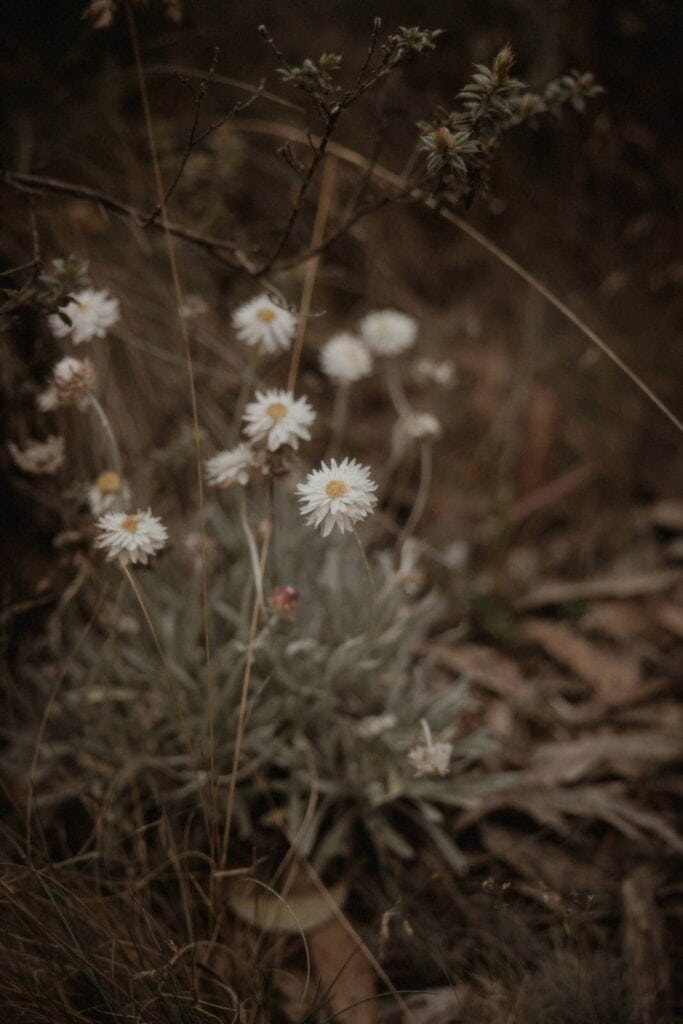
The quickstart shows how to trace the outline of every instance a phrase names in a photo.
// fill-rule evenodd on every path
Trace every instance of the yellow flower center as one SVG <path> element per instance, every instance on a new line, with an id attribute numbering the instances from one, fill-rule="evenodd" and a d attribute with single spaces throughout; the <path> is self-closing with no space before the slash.
<path id="1" fill-rule="evenodd" d="M 272 402 L 266 409 L 266 413 L 273 421 L 277 422 L 283 419 L 288 414 L 288 408 L 283 402 Z"/>
<path id="2" fill-rule="evenodd" d="M 275 318 L 275 313 L 272 309 L 268 308 L 263 308 L 258 311 L 256 315 L 259 320 L 264 323 L 268 323 L 272 322 Z"/>
<path id="3" fill-rule="evenodd" d="M 328 497 L 334 499 L 343 496 L 347 490 L 347 486 L 345 481 L 333 479 L 328 482 L 325 488 L 325 492 Z"/>
<path id="4" fill-rule="evenodd" d="M 136 515 L 128 515 L 121 523 L 121 529 L 122 529 L 132 534 L 136 533 L 139 525 L 139 517 Z"/>
<path id="5" fill-rule="evenodd" d="M 96 482 L 96 486 L 101 494 L 113 494 L 118 492 L 120 488 L 121 482 L 120 478 L 117 473 L 110 471 L 106 471 L 99 475 Z"/>

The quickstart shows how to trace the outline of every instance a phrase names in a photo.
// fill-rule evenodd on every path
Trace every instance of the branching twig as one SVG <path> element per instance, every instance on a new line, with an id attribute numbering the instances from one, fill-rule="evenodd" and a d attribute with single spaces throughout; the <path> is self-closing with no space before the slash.
<path id="1" fill-rule="evenodd" d="M 220 119 L 212 123 L 202 131 L 198 133 L 199 120 L 202 106 L 208 87 L 214 76 L 220 50 L 216 46 L 210 67 L 206 75 L 200 82 L 198 89 L 194 92 L 187 76 L 179 74 L 179 79 L 188 89 L 192 97 L 194 109 L 194 115 L 187 142 L 178 167 L 164 195 L 164 203 L 167 204 L 179 183 L 194 149 L 219 128 L 238 113 L 250 107 L 259 97 L 263 88 L 263 82 L 246 101 L 237 101 L 229 111 Z M 161 212 L 161 205 L 157 204 L 153 211 L 143 223 L 143 227 L 147 227 L 154 222 Z"/>

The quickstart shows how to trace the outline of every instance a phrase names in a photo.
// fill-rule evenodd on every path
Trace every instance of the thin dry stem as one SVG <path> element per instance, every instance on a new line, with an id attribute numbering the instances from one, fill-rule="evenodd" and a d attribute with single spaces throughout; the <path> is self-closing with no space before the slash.
<path id="1" fill-rule="evenodd" d="M 204 636 L 207 679 L 207 711 L 209 746 L 209 782 L 211 797 L 212 815 L 209 835 L 212 851 L 215 850 L 218 839 L 218 817 L 216 775 L 216 745 L 214 729 L 214 691 L 210 644 L 207 554 L 206 550 L 205 509 L 203 485 L 203 460 L 192 352 L 186 318 L 182 315 L 183 297 L 173 239 L 169 227 L 165 191 L 163 185 L 146 82 L 141 57 L 136 25 L 130 2 L 126 2 L 126 9 L 129 29 L 152 159 L 156 191 L 176 300 L 177 313 L 184 345 L 190 391 L 196 460 L 202 568 L 202 597 L 204 621 Z"/>
<path id="2" fill-rule="evenodd" d="M 414 504 L 397 541 L 397 556 L 400 561 L 402 547 L 406 541 L 414 532 L 425 511 L 432 479 L 433 457 L 433 445 L 431 441 L 427 440 L 421 443 L 420 450 L 420 475 L 418 489 Z"/>
<path id="3" fill-rule="evenodd" d="M 295 388 L 314 287 L 321 256 L 319 252 L 308 260 L 306 265 L 304 283 L 299 311 L 297 334 L 292 352 L 286 389 L 293 392 Z M 328 157 L 324 164 L 319 199 L 312 233 L 311 248 L 315 249 L 322 241 L 332 201 L 336 176 L 336 161 Z"/>

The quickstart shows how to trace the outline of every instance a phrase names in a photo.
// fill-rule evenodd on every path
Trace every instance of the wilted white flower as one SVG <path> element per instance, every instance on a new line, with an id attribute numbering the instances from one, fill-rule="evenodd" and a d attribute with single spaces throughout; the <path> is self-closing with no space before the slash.
<path id="1" fill-rule="evenodd" d="M 36 404 L 41 412 L 50 412 L 56 410 L 59 405 L 59 398 L 55 386 L 51 383 L 47 388 L 36 397 Z"/>
<path id="2" fill-rule="evenodd" d="M 244 433 L 256 442 L 266 441 L 267 450 L 274 451 L 286 444 L 297 450 L 300 440 L 310 440 L 310 428 L 315 418 L 315 413 L 305 397 L 295 399 L 291 391 L 272 389 L 266 392 L 257 392 L 255 400 L 247 405 L 244 415 Z"/>
<path id="3" fill-rule="evenodd" d="M 455 364 L 449 360 L 439 362 L 428 358 L 423 358 L 414 362 L 411 367 L 412 375 L 417 383 L 423 385 L 434 383 L 442 387 L 449 387 L 455 383 L 456 377 Z"/>
<path id="4" fill-rule="evenodd" d="M 91 513 L 95 516 L 101 516 L 106 512 L 114 510 L 127 504 L 130 498 L 129 488 L 119 475 L 113 471 L 103 471 L 88 490 L 88 502 Z"/>
<path id="5" fill-rule="evenodd" d="M 423 412 L 413 412 L 401 418 L 398 424 L 398 429 L 403 438 L 410 440 L 434 440 L 441 436 L 442 431 L 439 421 L 431 413 Z"/>
<path id="6" fill-rule="evenodd" d="M 241 443 L 232 449 L 222 451 L 205 461 L 207 479 L 210 485 L 220 487 L 227 487 L 234 483 L 245 485 L 249 482 L 251 471 L 255 464 L 255 455 L 249 444 Z"/>
<path id="7" fill-rule="evenodd" d="M 205 314 L 209 308 L 207 303 L 201 295 L 191 294 L 187 294 L 185 299 L 179 310 L 181 316 L 188 319 Z"/>
<path id="8" fill-rule="evenodd" d="M 310 473 L 305 482 L 298 485 L 297 490 L 301 503 L 300 514 L 308 516 L 306 524 L 321 528 L 322 536 L 327 537 L 336 525 L 342 533 L 352 530 L 355 523 L 365 518 L 373 509 L 378 500 L 373 492 L 377 490 L 377 484 L 371 479 L 369 469 L 356 461 L 345 458 L 339 464 L 332 458 L 328 467 L 323 461 L 320 468 Z"/>
<path id="9" fill-rule="evenodd" d="M 101 533 L 96 542 L 96 547 L 107 550 L 107 560 L 119 559 L 124 565 L 130 562 L 147 564 L 149 558 L 163 548 L 168 538 L 167 531 L 160 519 L 151 514 L 151 509 L 130 514 L 123 512 L 109 512 L 99 518 L 96 524 Z"/>
<path id="10" fill-rule="evenodd" d="M 372 356 L 368 349 L 360 339 L 349 333 L 341 333 L 330 338 L 322 348 L 320 359 L 321 367 L 324 373 L 334 381 L 340 383 L 351 383 L 359 380 L 369 375 L 372 371 Z"/>
<path id="11" fill-rule="evenodd" d="M 360 326 L 361 336 L 370 349 L 377 355 L 391 356 L 400 354 L 412 347 L 415 343 L 417 335 L 418 325 L 415 319 L 399 311 L 388 309 L 367 314 L 361 321 Z"/>
<path id="12" fill-rule="evenodd" d="M 452 744 L 444 742 L 434 742 L 432 736 L 430 728 L 426 720 L 422 719 L 421 723 L 425 738 L 425 744 L 419 744 L 408 753 L 408 759 L 415 770 L 416 776 L 435 775 L 444 776 L 450 773 L 450 768 L 449 764 L 453 748 Z"/>
<path id="13" fill-rule="evenodd" d="M 48 324 L 54 336 L 58 338 L 69 336 L 75 345 L 90 341 L 97 337 L 104 337 L 108 328 L 117 322 L 120 317 L 119 301 L 104 290 L 99 291 L 91 288 L 87 288 L 74 294 L 73 298 L 61 310 L 72 323 L 67 323 L 57 314 L 53 314 L 48 317 Z"/>
<path id="14" fill-rule="evenodd" d="M 88 358 L 81 360 L 67 356 L 60 360 L 53 369 L 52 384 L 59 405 L 75 404 L 82 409 L 87 403 L 88 397 L 95 387 L 96 377 L 94 366 Z"/>
<path id="15" fill-rule="evenodd" d="M 360 720 L 356 728 L 357 734 L 362 738 L 368 740 L 379 736 L 390 729 L 396 726 L 398 720 L 396 715 L 390 712 L 387 712 L 382 714 L 373 716 L 368 716 Z"/>
<path id="16" fill-rule="evenodd" d="M 232 322 L 238 337 L 248 345 L 259 349 L 265 354 L 275 354 L 289 349 L 296 330 L 297 319 L 291 312 L 274 302 L 264 293 L 248 301 L 236 309 L 232 316 Z"/>
<path id="17" fill-rule="evenodd" d="M 11 455 L 17 466 L 25 472 L 33 474 L 54 474 L 62 465 L 64 461 L 64 438 L 51 434 L 44 443 L 30 439 L 22 450 L 13 443 L 9 441 L 8 446 Z"/>

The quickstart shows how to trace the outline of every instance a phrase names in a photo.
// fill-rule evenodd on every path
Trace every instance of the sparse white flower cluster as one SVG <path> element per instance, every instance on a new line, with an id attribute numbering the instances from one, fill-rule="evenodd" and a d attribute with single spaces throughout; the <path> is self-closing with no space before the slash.
<path id="1" fill-rule="evenodd" d="M 53 475 L 63 464 L 65 459 L 64 446 L 64 439 L 58 436 L 50 435 L 45 442 L 29 440 L 22 450 L 12 442 L 8 443 L 9 451 L 16 465 L 26 473 Z"/>
<path id="2" fill-rule="evenodd" d="M 297 490 L 301 504 L 300 514 L 308 517 L 306 523 L 320 529 L 323 536 L 327 537 L 335 526 L 343 533 L 352 530 L 355 524 L 365 518 L 374 508 L 378 500 L 373 492 L 377 490 L 377 484 L 371 479 L 369 469 L 352 459 L 344 458 L 339 464 L 333 458 L 327 466 L 324 461 L 320 467 L 309 474 L 305 482 L 298 485 Z"/>
<path id="3" fill-rule="evenodd" d="M 68 323 L 58 314 L 53 314 L 48 317 L 48 324 L 55 338 L 69 337 L 75 346 L 106 335 L 106 331 L 120 319 L 120 308 L 118 299 L 111 297 L 107 291 L 87 288 L 74 294 L 73 298 L 61 311 L 68 319 Z"/>
<path id="4" fill-rule="evenodd" d="M 249 346 L 258 350 L 265 355 L 273 355 L 289 350 L 297 328 L 297 318 L 287 309 L 273 301 L 268 295 L 264 293 L 253 298 L 240 306 L 233 312 L 232 322 L 238 338 Z"/>
<path id="5" fill-rule="evenodd" d="M 450 760 L 452 755 L 453 747 L 451 743 L 433 741 L 431 730 L 426 720 L 422 718 L 421 723 L 425 738 L 425 744 L 419 744 L 408 753 L 408 759 L 415 771 L 417 777 L 436 775 L 444 777 L 450 773 Z"/>
<path id="6" fill-rule="evenodd" d="M 87 500 L 91 513 L 98 518 L 96 524 L 99 533 L 95 545 L 105 551 L 108 560 L 118 559 L 123 565 L 139 563 L 147 564 L 150 558 L 164 547 L 169 534 L 160 519 L 151 514 L 151 510 L 130 513 L 123 510 L 130 500 L 130 489 L 117 471 L 107 470 L 100 474 L 87 491 Z M 69 338 L 75 346 L 102 337 L 120 318 L 120 302 L 106 291 L 86 288 L 76 292 L 61 312 L 65 315 L 53 314 L 48 317 L 48 326 L 56 338 Z M 109 436 L 113 437 L 104 412 L 95 400 L 96 374 L 92 360 L 64 356 L 55 364 L 48 386 L 35 400 L 42 412 L 51 412 L 63 406 L 75 406 L 81 410 L 94 404 Z M 8 446 L 16 463 L 28 473 L 54 473 L 64 462 L 64 438 L 51 435 L 46 442 L 31 442 L 21 451 L 13 443 Z M 64 269 L 66 261 L 55 261 L 55 268 L 58 272 Z M 196 304 L 191 313 L 187 308 L 182 315 L 197 314 Z M 116 443 L 112 441 L 115 459 L 119 458 Z"/>
<path id="7" fill-rule="evenodd" d="M 366 377 L 372 372 L 373 364 L 372 356 L 366 345 L 358 338 L 350 333 L 343 332 L 330 338 L 322 348 L 320 359 L 321 367 L 324 373 L 336 383 L 353 383 Z"/>
<path id="8" fill-rule="evenodd" d="M 109 512 L 99 518 L 96 525 L 100 532 L 95 545 L 107 552 L 107 561 L 117 559 L 124 565 L 131 563 L 147 564 L 149 559 L 163 548 L 168 538 L 168 534 L 160 519 L 154 516 L 149 509 L 145 511 L 139 511 L 133 514 L 122 512 Z"/>

